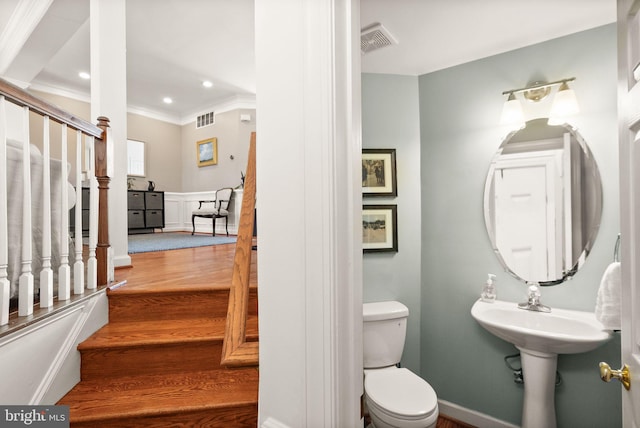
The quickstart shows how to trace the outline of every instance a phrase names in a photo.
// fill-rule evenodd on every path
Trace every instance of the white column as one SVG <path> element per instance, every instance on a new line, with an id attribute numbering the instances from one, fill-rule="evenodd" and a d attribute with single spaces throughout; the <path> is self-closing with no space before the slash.
<path id="1" fill-rule="evenodd" d="M 111 246 L 109 260 L 109 280 L 113 279 L 113 266 L 130 265 L 131 260 L 128 254 L 127 227 L 127 194 L 126 190 L 127 138 L 126 53 L 126 11 L 125 0 L 90 0 L 91 52 L 91 115 L 94 122 L 101 115 L 109 118 L 114 142 L 114 153 L 108 153 L 108 174 L 111 178 L 109 194 L 109 237 Z"/>
<path id="2" fill-rule="evenodd" d="M 258 210 L 259 258 L 258 268 L 260 312 L 260 391 L 259 427 L 361 427 L 360 398 L 362 394 L 362 304 L 360 88 L 359 51 L 359 0 L 255 0 L 256 32 L 257 109 L 260 113 L 257 129 L 257 184 L 260 203 Z M 268 226 L 282 221 L 283 212 L 288 219 L 285 232 Z"/>

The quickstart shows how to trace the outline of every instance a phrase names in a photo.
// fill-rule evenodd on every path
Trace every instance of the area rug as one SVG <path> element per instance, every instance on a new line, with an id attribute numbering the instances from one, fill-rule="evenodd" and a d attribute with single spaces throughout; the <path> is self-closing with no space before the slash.
<path id="1" fill-rule="evenodd" d="M 128 236 L 128 254 L 170 250 L 177 249 L 227 244 L 236 242 L 236 237 L 223 235 L 219 236 L 203 235 L 192 235 L 184 233 L 156 233 L 132 235 Z"/>

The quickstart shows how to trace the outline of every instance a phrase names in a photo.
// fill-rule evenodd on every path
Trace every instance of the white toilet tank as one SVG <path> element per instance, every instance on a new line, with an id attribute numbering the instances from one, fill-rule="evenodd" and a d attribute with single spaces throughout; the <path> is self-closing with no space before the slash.
<path id="1" fill-rule="evenodd" d="M 408 315 L 408 308 L 400 302 L 394 301 L 363 303 L 363 343 L 364 369 L 392 366 L 400 362 L 404 346 L 406 334 L 406 326 Z"/>

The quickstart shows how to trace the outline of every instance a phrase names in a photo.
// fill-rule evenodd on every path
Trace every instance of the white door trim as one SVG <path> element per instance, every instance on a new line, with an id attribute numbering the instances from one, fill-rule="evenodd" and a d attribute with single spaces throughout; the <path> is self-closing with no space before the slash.
<path id="1" fill-rule="evenodd" d="M 258 274 L 260 310 L 260 363 L 259 426 L 267 426 L 274 423 L 295 427 L 362 427 L 360 400 L 362 393 L 362 299 L 360 90 L 359 0 L 255 0 L 256 34 L 257 109 L 260 113 L 257 129 L 257 186 Z M 270 227 L 284 219 L 288 222 L 286 229 Z"/>

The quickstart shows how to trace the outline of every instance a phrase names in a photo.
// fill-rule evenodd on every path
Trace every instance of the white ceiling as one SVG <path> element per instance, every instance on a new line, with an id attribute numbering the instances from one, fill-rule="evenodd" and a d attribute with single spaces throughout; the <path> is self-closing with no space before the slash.
<path id="1" fill-rule="evenodd" d="M 255 97 L 254 16 L 254 0 L 128 0 L 126 4 L 127 22 L 127 96 L 130 109 L 179 123 L 194 119 L 192 115 L 234 103 L 250 102 Z M 616 21 L 616 0 L 361 0 L 361 27 L 381 22 L 399 43 L 361 56 L 363 72 L 419 75 Z M 89 83 L 78 78 L 78 71 L 89 70 L 89 1 L 53 0 L 47 9 L 48 0 L 0 0 L 0 75 L 34 88 L 88 99 Z M 203 80 L 212 80 L 214 87 L 207 90 L 200 85 Z M 167 95 L 175 102 L 169 106 L 161 101 Z"/>

